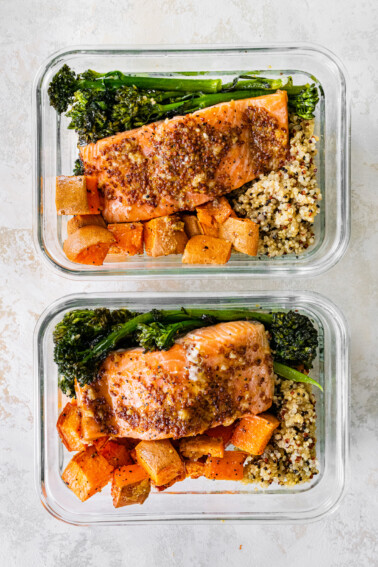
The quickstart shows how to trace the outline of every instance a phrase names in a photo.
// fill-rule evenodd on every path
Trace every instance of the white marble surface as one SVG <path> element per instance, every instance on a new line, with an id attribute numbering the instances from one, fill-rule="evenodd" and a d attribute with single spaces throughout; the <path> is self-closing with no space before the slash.
<path id="1" fill-rule="evenodd" d="M 378 487 L 376 342 L 377 338 L 377 233 L 374 229 L 377 213 L 378 137 L 378 40 L 378 5 L 374 0 L 344 1 L 311 1 L 185 0 L 83 0 L 0 0 L 0 136 L 2 152 L 0 158 L 0 301 L 0 565 L 5 566 L 52 566 L 101 565 L 114 567 L 123 564 L 143 566 L 216 565 L 365 566 L 377 565 L 377 491 Z M 44 511 L 34 491 L 32 337 L 36 318 L 49 303 L 64 294 L 85 290 L 122 289 L 175 289 L 175 284 L 79 284 L 48 273 L 34 251 L 31 234 L 31 82 L 40 63 L 52 52 L 69 44 L 214 43 L 239 42 L 307 41 L 322 43 L 343 59 L 349 73 L 352 99 L 352 196 L 353 223 L 351 244 L 345 258 L 328 273 L 312 280 L 281 281 L 230 281 L 226 284 L 234 290 L 273 288 L 311 289 L 326 294 L 343 309 L 349 321 L 352 338 L 351 446 L 351 481 L 347 495 L 335 514 L 314 524 L 290 526 L 244 526 L 223 524 L 206 526 L 162 526 L 95 529 L 72 527 L 56 521 Z M 213 289 L 224 289 L 224 283 L 213 281 Z M 200 282 L 192 282 L 191 289 L 203 289 Z"/>

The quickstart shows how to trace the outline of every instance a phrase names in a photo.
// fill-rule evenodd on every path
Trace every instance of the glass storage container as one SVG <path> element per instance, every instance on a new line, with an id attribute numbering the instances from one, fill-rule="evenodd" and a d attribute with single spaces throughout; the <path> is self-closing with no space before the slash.
<path id="1" fill-rule="evenodd" d="M 278 45 L 253 45 L 246 47 L 190 47 L 176 48 L 131 47 L 67 48 L 56 53 L 47 60 L 38 72 L 34 86 L 34 130 L 35 134 L 34 177 L 34 232 L 35 244 L 47 264 L 64 276 L 85 278 L 166 277 L 207 277 L 224 274 L 233 274 L 251 276 L 309 276 L 321 273 L 333 266 L 342 256 L 348 244 L 350 228 L 349 183 L 349 103 L 344 70 L 339 60 L 323 47 L 309 45 Z M 220 266 L 182 265 L 180 256 L 151 258 L 144 255 L 131 257 L 122 262 L 109 260 L 99 267 L 75 264 L 68 260 L 63 251 L 62 244 L 66 236 L 67 217 L 58 217 L 55 208 L 55 177 L 62 174 L 70 175 L 77 155 L 77 135 L 67 128 L 68 120 L 64 116 L 60 118 L 49 104 L 47 90 L 52 77 L 65 62 L 78 73 L 89 68 L 105 71 L 119 69 L 127 73 L 160 73 L 202 71 L 225 78 L 244 70 L 261 70 L 267 75 L 276 76 L 282 73 L 292 75 L 296 84 L 317 82 L 321 94 L 316 113 L 316 134 L 319 138 L 317 162 L 319 185 L 323 195 L 320 211 L 315 221 L 315 243 L 299 256 L 291 255 L 272 258 L 265 257 L 255 258 L 234 252 L 228 264 Z"/>
<path id="2" fill-rule="evenodd" d="M 196 522 L 224 520 L 250 522 L 304 522 L 317 519 L 335 509 L 344 492 L 348 452 L 348 395 L 349 377 L 348 334 L 345 320 L 336 306 L 319 294 L 307 292 L 289 292 L 284 291 L 223 294 L 199 293 L 191 294 L 123 293 L 77 294 L 60 299 L 47 308 L 38 321 L 35 332 L 35 362 L 36 484 L 38 493 L 45 508 L 55 517 L 69 523 L 89 525 Z M 284 487 L 273 484 L 266 488 L 238 482 L 213 481 L 202 478 L 180 482 L 163 492 L 151 494 L 144 504 L 113 509 L 109 485 L 100 493 L 82 504 L 61 480 L 61 474 L 71 455 L 63 447 L 56 429 L 56 423 L 63 401 L 58 389 L 57 369 L 53 359 L 53 328 L 67 311 L 77 308 L 91 308 L 104 306 L 110 309 L 124 307 L 140 311 L 147 311 L 153 308 L 175 308 L 183 306 L 214 308 L 245 308 L 256 310 L 296 309 L 312 318 L 319 332 L 320 349 L 311 375 L 323 385 L 324 393 L 313 387 L 317 402 L 317 456 L 319 463 L 319 473 L 311 482 L 291 487 Z"/>

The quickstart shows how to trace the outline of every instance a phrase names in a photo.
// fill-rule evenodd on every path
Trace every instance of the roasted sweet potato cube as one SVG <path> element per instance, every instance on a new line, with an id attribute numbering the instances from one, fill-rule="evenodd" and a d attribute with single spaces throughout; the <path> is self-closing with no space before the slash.
<path id="1" fill-rule="evenodd" d="M 253 455 L 262 455 L 274 431 L 279 425 L 279 420 L 274 416 L 268 413 L 263 413 L 258 415 L 253 415 L 242 418 L 235 428 L 231 440 L 232 444 L 236 447 Z"/>
<path id="2" fill-rule="evenodd" d="M 222 438 L 209 437 L 206 435 L 198 435 L 193 437 L 180 439 L 179 452 L 185 457 L 192 460 L 196 460 L 206 455 L 217 457 L 223 457 L 224 453 L 224 447 Z"/>
<path id="3" fill-rule="evenodd" d="M 75 455 L 68 464 L 61 477 L 65 483 L 75 494 L 81 501 L 85 501 L 96 493 L 101 491 L 104 486 L 110 481 L 113 472 L 113 468 L 102 455 L 101 456 L 93 445 Z"/>
<path id="4" fill-rule="evenodd" d="M 173 480 L 185 474 L 185 470 L 184 465 L 179 455 L 168 439 L 153 441 L 141 441 L 135 448 L 137 460 L 139 464 L 143 467 L 156 485 L 159 486 L 167 485 Z"/>
<path id="5" fill-rule="evenodd" d="M 63 443 L 68 450 L 69 451 L 80 451 L 84 450 L 86 446 L 82 441 L 81 426 L 81 413 L 76 403 L 77 402 L 68 402 L 60 414 L 57 423 L 57 429 L 60 437 Z"/>
<path id="6" fill-rule="evenodd" d="M 94 445 L 98 452 L 100 452 L 100 449 L 111 439 L 107 436 L 105 436 L 96 439 L 93 441 L 93 445 Z"/>
<path id="7" fill-rule="evenodd" d="M 97 266 L 102 265 L 111 245 L 115 240 L 111 232 L 101 226 L 95 226 L 89 225 L 80 228 L 68 236 L 63 245 L 63 249 L 68 259 L 75 263 L 95 265 Z"/>
<path id="8" fill-rule="evenodd" d="M 135 439 L 130 437 L 118 437 L 114 440 L 119 444 L 121 444 L 125 446 L 130 453 L 140 441 L 139 439 Z"/>
<path id="9" fill-rule="evenodd" d="M 63 215 L 90 214 L 90 209 L 88 201 L 86 182 L 85 176 L 60 176 L 56 178 L 56 207 L 58 215 Z"/>
<path id="10" fill-rule="evenodd" d="M 109 440 L 100 448 L 98 448 L 98 452 L 107 460 L 109 464 L 116 468 L 131 464 L 133 463 L 130 453 L 128 449 L 125 445 L 121 444 L 114 440 Z"/>
<path id="11" fill-rule="evenodd" d="M 102 208 L 101 198 L 100 194 L 98 190 L 98 180 L 96 176 L 85 176 L 86 184 L 87 198 L 89 210 L 90 214 L 99 214 Z"/>
<path id="12" fill-rule="evenodd" d="M 230 217 L 219 227 L 219 237 L 227 241 L 231 242 L 235 249 L 238 251 L 251 256 L 256 256 L 258 251 L 259 230 L 258 225 L 249 219 L 234 218 Z"/>
<path id="13" fill-rule="evenodd" d="M 184 215 L 182 216 L 182 220 L 184 223 L 184 229 L 186 234 L 189 239 L 193 237 L 194 236 L 202 234 L 201 231 L 198 220 L 196 215 Z"/>
<path id="14" fill-rule="evenodd" d="M 154 485 L 157 492 L 161 492 L 169 488 L 178 482 L 185 480 L 186 476 L 185 472 L 185 468 L 183 468 L 183 470 L 180 474 L 170 481 L 168 482 L 163 485 Z"/>
<path id="15" fill-rule="evenodd" d="M 146 255 L 154 257 L 164 256 L 172 254 L 182 254 L 188 240 L 184 228 L 184 224 L 177 215 L 155 218 L 144 224 L 144 238 Z"/>
<path id="16" fill-rule="evenodd" d="M 111 489 L 113 504 L 115 508 L 136 504 L 143 504 L 150 492 L 150 480 L 145 470 L 138 464 L 123 466 L 114 470 Z"/>
<path id="17" fill-rule="evenodd" d="M 208 457 L 205 464 L 205 476 L 210 479 L 225 480 L 243 480 L 243 464 L 246 458 L 247 454 L 239 451 L 226 451 L 223 458 Z"/>
<path id="18" fill-rule="evenodd" d="M 223 445 L 225 449 L 229 444 L 235 427 L 234 423 L 228 426 L 220 425 L 205 431 L 205 435 L 218 438 L 221 437 L 223 441 Z"/>
<path id="19" fill-rule="evenodd" d="M 231 215 L 232 209 L 228 201 L 225 197 L 221 197 L 198 207 L 196 209 L 197 214 L 199 223 L 210 226 L 223 224 L 227 218 Z"/>
<path id="20" fill-rule="evenodd" d="M 109 248 L 109 254 L 119 254 L 131 256 L 138 254 L 143 254 L 144 247 L 143 246 L 143 224 L 139 221 L 134 223 L 125 223 L 109 224 L 107 227 L 114 237 L 116 242 Z"/>
<path id="21" fill-rule="evenodd" d="M 100 226 L 106 229 L 106 224 L 102 216 L 98 214 L 88 214 L 86 215 L 76 215 L 68 221 L 67 226 L 67 231 L 68 235 L 72 234 L 84 226 Z"/>
<path id="22" fill-rule="evenodd" d="M 211 236 L 203 235 L 199 235 L 191 238 L 186 245 L 182 260 L 183 263 L 192 264 L 224 264 L 228 262 L 231 254 L 231 243 Z"/>
<path id="23" fill-rule="evenodd" d="M 199 224 L 201 233 L 203 235 L 211 236 L 217 238 L 219 237 L 219 226 L 217 222 L 213 225 L 208 225 L 200 222 Z"/>
<path id="24" fill-rule="evenodd" d="M 186 477 L 191 477 L 189 478 L 195 479 L 199 478 L 205 474 L 205 463 L 204 463 L 200 461 L 196 461 L 186 460 L 185 463 Z"/>

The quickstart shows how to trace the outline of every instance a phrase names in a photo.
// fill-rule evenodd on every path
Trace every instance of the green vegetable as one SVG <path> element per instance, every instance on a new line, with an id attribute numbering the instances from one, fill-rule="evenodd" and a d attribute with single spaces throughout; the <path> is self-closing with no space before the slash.
<path id="1" fill-rule="evenodd" d="M 209 309 L 189 309 L 184 308 L 171 310 L 154 310 L 141 314 L 131 312 L 125 309 L 111 311 L 107 309 L 77 310 L 67 313 L 54 330 L 54 359 L 57 364 L 60 378 L 59 385 L 62 391 L 70 396 L 74 396 L 74 383 L 76 378 L 81 386 L 93 382 L 96 378 L 100 365 L 110 351 L 122 347 L 142 346 L 147 350 L 170 348 L 178 335 L 199 327 L 212 325 L 221 321 L 251 320 L 260 321 L 269 329 L 272 336 L 272 344 L 280 344 L 281 355 L 285 347 L 290 356 L 295 353 L 295 365 L 300 355 L 309 365 L 315 355 L 315 343 L 314 334 L 309 331 L 312 325 L 309 319 L 303 316 L 308 323 L 295 326 L 294 321 L 299 320 L 290 313 L 273 314 L 232 309 L 219 310 Z M 293 365 L 292 359 L 275 362 L 275 371 L 285 378 L 316 384 L 314 380 L 281 362 Z M 285 340 L 285 324 L 287 324 L 287 337 L 294 341 L 293 349 L 288 349 Z M 311 338 L 308 346 L 306 337 Z M 277 327 L 277 342 L 275 335 Z"/>
<path id="2" fill-rule="evenodd" d="M 312 368 L 312 363 L 316 356 L 318 345 L 318 335 L 317 331 L 309 318 L 295 311 L 290 311 L 287 313 L 274 313 L 272 317 L 272 322 L 270 327 L 271 339 L 270 345 L 273 351 L 275 360 L 291 364 L 293 366 L 299 366 L 302 364 L 307 369 Z"/>
<path id="3" fill-rule="evenodd" d="M 318 90 L 314 84 L 310 85 L 306 85 L 306 87 L 297 93 L 294 92 L 290 94 L 290 92 L 288 89 L 288 104 L 289 110 L 300 117 L 308 120 L 314 118 L 314 114 L 315 108 L 319 100 Z"/>
<path id="4" fill-rule="evenodd" d="M 317 382 L 309 376 L 302 373 L 295 369 L 275 361 L 274 364 L 274 369 L 277 374 L 283 378 L 293 381 L 297 382 L 308 383 L 317 387 L 323 392 L 323 387 Z"/>
<path id="5" fill-rule="evenodd" d="M 49 85 L 48 92 L 51 106 L 55 108 L 58 113 L 66 112 L 73 99 L 75 92 L 81 91 L 96 92 L 104 92 L 116 90 L 123 86 L 135 87 L 144 90 L 156 90 L 180 92 L 200 92 L 211 93 L 220 91 L 222 87 L 222 83 L 220 79 L 190 79 L 179 77 L 159 77 L 130 75 L 126 75 L 118 71 L 114 71 L 103 74 L 90 70 L 78 75 L 65 63 L 60 70 L 55 74 Z"/>
<path id="6" fill-rule="evenodd" d="M 145 351 L 164 350 L 168 350 L 173 344 L 175 339 L 179 334 L 188 332 L 209 324 L 206 320 L 200 320 L 195 319 L 174 323 L 166 324 L 155 322 L 148 325 L 146 324 L 139 324 L 137 329 L 136 336 L 137 343 L 145 349 Z"/>
<path id="7" fill-rule="evenodd" d="M 191 78 L 180 76 L 165 77 L 134 75 L 126 75 L 117 70 L 103 74 L 90 70 L 78 75 L 65 64 L 52 79 L 48 91 L 51 105 L 60 113 L 65 112 L 70 121 L 68 128 L 73 129 L 78 133 L 80 144 L 86 144 L 111 135 L 159 120 L 196 111 L 222 102 L 260 96 L 273 93 L 280 89 L 287 91 L 291 111 L 306 119 L 312 118 L 317 103 L 319 99 L 317 87 L 312 85 L 293 86 L 292 77 L 273 79 L 247 74 L 238 75 L 232 82 L 223 84 L 221 79 L 203 78 L 203 73 L 192 74 L 198 78 Z"/>
<path id="8" fill-rule="evenodd" d="M 85 173 L 83 164 L 80 158 L 80 157 L 76 159 L 75 162 L 73 170 L 73 175 L 76 176 L 80 176 L 85 174 L 83 173 Z"/>
<path id="9" fill-rule="evenodd" d="M 271 79 L 252 75 L 244 74 L 238 76 L 230 83 L 223 85 L 222 91 L 233 90 L 247 90 L 254 89 L 273 90 L 283 89 L 292 86 L 293 82 L 290 76 L 279 79 Z"/>
<path id="10" fill-rule="evenodd" d="M 55 75 L 50 83 L 48 90 L 48 93 L 50 101 L 50 105 L 60 114 L 66 111 L 71 103 L 72 102 L 74 93 L 77 88 L 77 80 L 76 73 L 70 69 L 68 65 L 64 64 L 60 70 Z"/>
<path id="11" fill-rule="evenodd" d="M 54 360 L 58 366 L 59 378 L 59 386 L 64 393 L 69 396 L 74 396 L 74 387 L 75 377 L 82 385 L 95 379 L 100 359 L 87 360 L 85 367 L 81 364 L 82 352 L 93 349 L 99 342 L 108 336 L 110 332 L 118 327 L 135 315 L 125 309 L 113 311 L 103 308 L 91 310 L 76 310 L 66 313 L 62 321 L 57 324 L 53 333 L 54 347 Z M 105 353 L 101 360 L 107 355 Z"/>

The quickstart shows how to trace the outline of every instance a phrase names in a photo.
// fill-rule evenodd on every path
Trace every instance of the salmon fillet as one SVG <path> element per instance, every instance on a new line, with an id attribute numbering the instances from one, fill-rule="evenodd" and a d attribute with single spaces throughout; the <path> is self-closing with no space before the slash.
<path id="1" fill-rule="evenodd" d="M 145 352 L 140 348 L 112 352 L 103 363 L 97 381 L 89 386 L 77 387 L 77 397 L 82 416 L 82 432 L 85 442 L 105 435 L 109 435 L 147 440 L 184 437 L 199 434 L 209 428 L 222 424 L 227 426 L 243 415 L 260 413 L 271 407 L 274 390 L 273 362 L 265 329 L 261 323 L 239 321 L 223 323 L 193 331 L 177 341 L 168 351 Z"/>
<path id="2" fill-rule="evenodd" d="M 288 124 L 287 93 L 282 91 L 269 95 L 223 103 L 186 115 L 154 123 L 100 140 L 96 143 L 81 147 L 80 152 L 86 175 L 98 176 L 99 187 L 105 197 L 103 215 L 108 223 L 140 221 L 167 215 L 183 210 L 192 210 L 197 206 L 240 187 L 262 173 L 279 168 L 285 159 L 288 145 Z"/>

